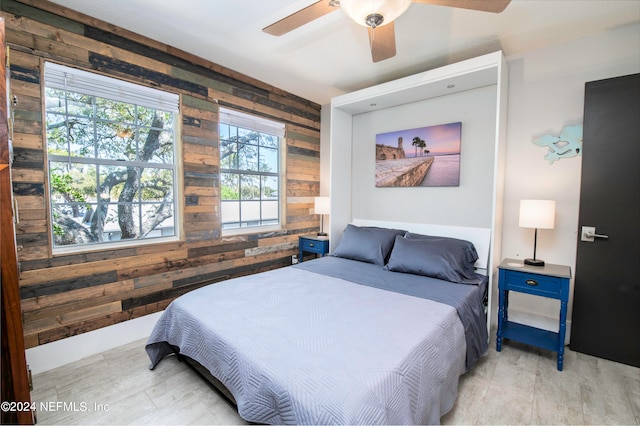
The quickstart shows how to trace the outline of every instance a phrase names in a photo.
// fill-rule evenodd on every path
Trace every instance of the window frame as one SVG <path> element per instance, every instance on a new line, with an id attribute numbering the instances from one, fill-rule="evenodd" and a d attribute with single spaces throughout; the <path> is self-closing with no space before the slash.
<path id="1" fill-rule="evenodd" d="M 52 255 L 59 255 L 117 249 L 179 241 L 182 237 L 182 205 L 180 201 L 182 192 L 181 166 L 180 95 L 94 72 L 45 61 L 43 77 L 43 108 L 45 169 L 47 216 L 49 220 L 48 230 Z M 67 245 L 55 245 L 54 205 L 71 206 L 90 202 L 64 203 L 55 203 L 52 196 L 53 192 L 51 171 L 53 163 L 62 163 L 92 165 L 96 166 L 96 174 L 100 167 L 137 167 L 141 169 L 138 180 L 147 169 L 168 170 L 171 174 L 173 184 L 172 190 L 173 235 L 104 241 Z M 159 112 L 171 114 L 173 120 L 170 126 L 173 135 L 172 150 L 173 162 L 162 162 L 100 158 L 98 151 L 98 142 L 95 137 L 96 124 L 133 124 L 133 132 L 155 129 L 152 125 L 120 121 L 106 121 L 95 116 L 86 117 L 70 113 L 67 108 L 58 115 L 66 121 L 70 117 L 81 117 L 91 121 L 94 134 L 93 138 L 94 153 L 90 156 L 74 156 L 70 150 L 64 155 L 49 153 L 49 135 L 46 127 L 48 110 L 46 103 L 48 89 L 63 90 L 70 93 L 105 99 L 118 104 L 133 104 L 136 108 L 150 108 Z M 139 226 L 143 216 L 141 207 L 147 204 L 153 204 L 158 202 L 146 201 L 139 196 L 129 203 L 134 210 L 140 210 L 136 215 L 136 222 Z M 122 204 L 117 200 L 109 200 L 108 207 L 113 207 Z M 98 197 L 92 204 L 101 205 Z M 96 179 L 96 191 L 98 191 L 98 184 Z M 95 113 L 95 103 L 92 105 Z"/>
<path id="2" fill-rule="evenodd" d="M 219 166 L 220 180 L 220 223 L 222 236 L 230 236 L 273 231 L 282 229 L 286 223 L 284 215 L 285 192 L 286 188 L 285 160 L 286 142 L 286 127 L 285 123 L 242 112 L 224 107 L 219 107 L 219 142 L 221 158 Z M 243 222 L 240 209 L 239 227 L 225 228 L 225 223 L 223 215 L 223 204 L 232 200 L 223 200 L 222 190 L 223 182 L 222 175 L 226 173 L 237 173 L 243 175 L 257 176 L 261 179 L 266 176 L 277 176 L 278 182 L 277 213 L 277 223 L 271 224 L 249 225 L 241 226 Z M 222 124 L 241 129 L 252 131 L 277 137 L 277 150 L 278 172 L 274 173 L 223 168 L 222 153 L 223 142 L 221 128 Z M 260 201 L 260 211 L 262 211 L 262 204 L 263 200 L 261 195 Z M 239 194 L 238 204 L 242 202 L 242 195 Z"/>

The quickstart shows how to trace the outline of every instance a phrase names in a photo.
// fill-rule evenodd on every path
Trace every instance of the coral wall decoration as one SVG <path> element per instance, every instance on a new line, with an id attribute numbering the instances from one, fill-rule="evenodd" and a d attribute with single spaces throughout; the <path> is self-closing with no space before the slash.
<path id="1" fill-rule="evenodd" d="M 583 127 L 581 123 L 580 125 L 564 126 L 559 136 L 549 135 L 545 135 L 538 137 L 533 137 L 532 142 L 536 145 L 542 147 L 547 147 L 548 151 L 544 158 L 552 164 L 554 161 L 566 158 L 574 157 L 581 154 L 582 148 Z"/>

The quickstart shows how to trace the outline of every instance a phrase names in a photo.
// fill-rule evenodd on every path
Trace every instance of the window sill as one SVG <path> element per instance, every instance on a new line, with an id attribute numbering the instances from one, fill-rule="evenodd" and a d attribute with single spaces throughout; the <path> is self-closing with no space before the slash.
<path id="1" fill-rule="evenodd" d="M 282 230 L 282 225 L 271 225 L 269 226 L 261 226 L 238 228 L 234 229 L 222 230 L 221 233 L 222 237 L 236 236 L 239 235 L 256 234 Z"/>
<path id="2" fill-rule="evenodd" d="M 162 237 L 138 240 L 133 240 L 126 243 L 120 243 L 116 242 L 110 243 L 100 243 L 89 245 L 74 247 L 66 247 L 52 248 L 52 257 L 61 256 L 104 251 L 111 250 L 122 250 L 141 246 L 161 244 L 164 243 L 171 243 L 180 241 L 180 238 L 176 236 L 170 237 Z"/>

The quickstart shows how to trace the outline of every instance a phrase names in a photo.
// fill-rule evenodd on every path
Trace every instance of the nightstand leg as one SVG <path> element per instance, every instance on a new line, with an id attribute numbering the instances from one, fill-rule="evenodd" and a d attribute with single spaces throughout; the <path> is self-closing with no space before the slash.
<path id="1" fill-rule="evenodd" d="M 561 300 L 561 305 L 559 327 L 558 345 L 557 368 L 558 371 L 562 371 L 563 367 L 564 352 L 566 329 L 567 303 L 567 302 Z"/>
<path id="2" fill-rule="evenodd" d="M 498 324 L 496 344 L 496 350 L 500 353 L 502 345 L 503 323 L 505 315 L 506 291 L 499 290 L 499 303 L 498 320 Z"/>

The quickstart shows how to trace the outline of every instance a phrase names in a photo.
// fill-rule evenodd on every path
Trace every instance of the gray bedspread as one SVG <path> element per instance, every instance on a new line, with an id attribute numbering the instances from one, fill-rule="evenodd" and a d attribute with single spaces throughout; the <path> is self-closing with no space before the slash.
<path id="1" fill-rule="evenodd" d="M 377 265 L 359 262 L 355 268 L 352 261 L 332 256 L 328 256 L 312 262 L 306 262 L 293 266 L 321 274 L 328 275 L 365 285 L 445 303 L 456 308 L 465 329 L 465 338 L 467 346 L 466 365 L 467 369 L 471 368 L 480 356 L 484 355 L 488 348 L 488 337 L 483 302 L 488 277 L 479 275 L 482 285 L 476 285 L 456 284 L 434 278 L 388 271 Z"/>
<path id="2" fill-rule="evenodd" d="M 324 258 L 302 264 L 218 283 L 187 293 L 170 304 L 157 322 L 146 347 L 153 368 L 162 358 L 178 349 L 180 353 L 198 361 L 226 386 L 237 402 L 239 414 L 249 422 L 277 424 L 437 424 L 442 415 L 451 409 L 456 398 L 459 376 L 465 372 L 466 346 L 465 331 L 456 308 L 448 304 L 361 284 L 310 270 L 334 262 L 336 258 Z M 362 277 L 373 272 L 358 271 L 363 263 L 340 259 Z M 397 276 L 409 275 L 388 272 Z"/>

